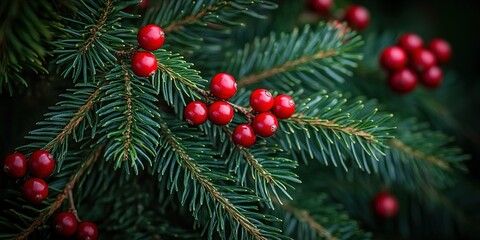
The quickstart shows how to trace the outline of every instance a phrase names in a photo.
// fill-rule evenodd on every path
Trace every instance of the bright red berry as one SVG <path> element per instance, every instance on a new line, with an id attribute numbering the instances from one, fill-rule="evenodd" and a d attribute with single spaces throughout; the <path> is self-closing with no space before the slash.
<path id="1" fill-rule="evenodd" d="M 217 101 L 213 103 L 208 107 L 208 119 L 214 124 L 222 126 L 227 124 L 231 122 L 233 118 L 234 114 L 234 111 L 232 107 L 229 103 L 222 101 Z"/>
<path id="2" fill-rule="evenodd" d="M 154 74 L 158 67 L 157 59 L 156 58 L 152 53 L 144 51 L 138 51 L 132 58 L 131 66 L 133 71 L 137 76 L 142 77 L 149 77 Z"/>
<path id="3" fill-rule="evenodd" d="M 207 119 L 208 114 L 207 107 L 203 102 L 198 101 L 194 101 L 187 104 L 187 105 L 184 110 L 184 117 L 188 124 L 194 125 L 198 125 L 204 123 Z"/>
<path id="4" fill-rule="evenodd" d="M 77 230 L 78 224 L 78 222 L 74 214 L 70 212 L 61 212 L 57 214 L 53 220 L 53 227 L 56 234 L 63 237 L 70 237 L 74 235 Z"/>
<path id="5" fill-rule="evenodd" d="M 139 1 L 141 2 L 137 3 L 137 7 L 142 8 L 147 8 L 149 4 L 149 0 L 141 0 Z"/>
<path id="6" fill-rule="evenodd" d="M 411 62 L 412 67 L 416 70 L 420 72 L 422 72 L 436 65 L 436 59 L 434 55 L 431 51 L 424 49 L 420 49 L 422 50 L 417 51 L 412 55 Z"/>
<path id="7" fill-rule="evenodd" d="M 408 57 L 406 52 L 401 48 L 396 46 L 392 46 L 385 48 L 382 52 L 380 56 L 380 64 L 385 70 L 392 71 L 398 71 L 402 69 L 406 66 Z"/>
<path id="8" fill-rule="evenodd" d="M 48 186 L 46 182 L 42 179 L 38 178 L 29 178 L 24 182 L 22 192 L 23 192 L 23 196 L 25 200 L 33 204 L 39 204 L 48 197 Z"/>
<path id="9" fill-rule="evenodd" d="M 401 36 L 398 41 L 398 46 L 400 47 L 407 52 L 407 53 L 412 54 L 419 50 L 423 49 L 423 41 L 421 37 L 415 34 L 411 33 L 406 33 Z"/>
<path id="10" fill-rule="evenodd" d="M 76 237 L 77 240 L 94 240 L 98 239 L 98 229 L 96 225 L 92 222 L 84 221 L 86 222 L 81 222 L 78 226 Z"/>
<path id="11" fill-rule="evenodd" d="M 246 124 L 239 124 L 235 129 L 232 135 L 232 139 L 235 144 L 236 144 L 247 148 L 255 144 L 256 139 L 256 135 L 254 130 L 250 125 Z"/>
<path id="12" fill-rule="evenodd" d="M 155 24 L 149 24 L 144 26 L 138 31 L 137 38 L 140 47 L 144 49 L 149 51 L 153 51 L 158 49 L 163 45 L 165 37 L 165 35 L 161 27 Z"/>
<path id="13" fill-rule="evenodd" d="M 359 31 L 363 31 L 368 26 L 370 19 L 370 14 L 368 10 L 365 7 L 357 5 L 352 5 L 345 10 L 344 20 L 354 29 Z"/>
<path id="14" fill-rule="evenodd" d="M 211 82 L 210 85 L 210 90 L 213 95 L 218 98 L 225 100 L 227 100 L 234 96 L 237 90 L 237 84 L 234 78 L 234 77 L 229 74 L 225 73 L 218 73 L 213 77 Z"/>
<path id="15" fill-rule="evenodd" d="M 287 119 L 291 117 L 294 113 L 296 108 L 294 101 L 291 96 L 284 94 L 282 94 L 275 97 L 274 104 L 272 110 L 272 112 L 277 118 L 282 119 Z"/>
<path id="16" fill-rule="evenodd" d="M 407 93 L 415 89 L 417 82 L 417 75 L 411 70 L 407 68 L 405 68 L 397 72 L 392 73 L 389 77 L 388 80 L 389 85 L 392 90 L 398 93 Z"/>
<path id="17" fill-rule="evenodd" d="M 382 193 L 377 194 L 373 200 L 373 204 L 374 212 L 379 216 L 383 218 L 391 218 L 396 216 L 398 212 L 399 208 L 399 205 L 397 199 L 393 195 L 389 193 L 384 192 Z"/>
<path id="18" fill-rule="evenodd" d="M 423 72 L 421 81 L 423 84 L 425 86 L 433 89 L 438 87 L 442 83 L 443 77 L 443 72 L 440 67 L 436 66 L 434 66 L 430 68 Z"/>
<path id="19" fill-rule="evenodd" d="M 264 89 L 257 89 L 251 93 L 250 98 L 250 105 L 254 111 L 259 112 L 265 112 L 270 111 L 270 110 L 273 106 L 274 102 L 274 98 L 270 92 L 268 90 Z"/>
<path id="20" fill-rule="evenodd" d="M 26 158 L 23 154 L 19 153 L 13 153 L 9 155 L 4 159 L 4 170 L 6 174 L 13 178 L 20 178 L 24 176 L 25 176 L 27 168 L 27 162 Z"/>
<path id="21" fill-rule="evenodd" d="M 333 5 L 333 0 L 311 0 L 310 2 L 310 6 L 312 10 L 320 14 L 327 15 L 330 11 Z"/>
<path id="22" fill-rule="evenodd" d="M 40 178 L 45 178 L 49 176 L 53 173 L 55 166 L 55 161 L 53 157 L 48 151 L 42 150 L 36 150 L 31 154 L 29 158 L 28 165 L 29 171 L 32 176 Z"/>
<path id="23" fill-rule="evenodd" d="M 436 58 L 439 63 L 446 63 L 450 60 L 451 56 L 451 47 L 449 43 L 443 39 L 439 38 L 438 38 L 431 40 L 428 47 L 430 51 L 434 54 Z"/>
<path id="24" fill-rule="evenodd" d="M 256 134 L 263 137 L 269 137 L 275 134 L 275 133 L 278 129 L 278 123 L 277 119 L 274 114 L 267 112 L 266 112 L 258 114 L 253 121 L 252 126 Z"/>

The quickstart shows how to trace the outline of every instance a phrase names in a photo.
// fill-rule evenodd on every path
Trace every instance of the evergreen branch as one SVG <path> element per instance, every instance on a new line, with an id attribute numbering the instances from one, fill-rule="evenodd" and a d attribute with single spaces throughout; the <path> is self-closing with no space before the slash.
<path id="1" fill-rule="evenodd" d="M 124 113 L 126 122 L 125 125 L 125 129 L 122 134 L 124 135 L 124 142 L 123 140 L 124 149 L 130 149 L 131 147 L 132 135 L 131 137 L 132 129 L 133 116 L 132 97 L 132 83 L 128 71 L 126 70 L 124 65 L 122 65 L 122 69 L 124 73 L 123 78 L 124 76 L 125 97 L 126 109 Z M 124 161 L 128 160 L 128 156 L 127 151 L 123 152 L 122 160 Z"/>
<path id="2" fill-rule="evenodd" d="M 97 37 L 98 36 L 98 32 L 103 28 L 106 22 L 109 13 L 111 8 L 113 7 L 113 2 L 110 0 L 106 0 L 105 7 L 102 12 L 98 19 L 96 24 L 90 28 L 89 32 L 90 32 L 89 36 L 80 47 L 80 51 L 84 54 L 85 54 L 87 50 Z"/>
<path id="3" fill-rule="evenodd" d="M 409 155 L 410 155 L 414 158 L 422 160 L 437 166 L 445 170 L 451 170 L 451 168 L 448 163 L 442 160 L 435 156 L 426 154 L 426 153 L 414 149 L 406 145 L 401 141 L 397 139 L 393 139 L 388 141 L 387 140 L 386 144 L 403 152 Z"/>
<path id="4" fill-rule="evenodd" d="M 212 12 L 218 9 L 218 7 L 216 6 L 212 6 L 212 7 L 205 9 L 204 9 L 197 13 L 193 15 L 187 16 L 182 19 L 180 19 L 171 23 L 163 29 L 166 32 L 171 32 L 180 30 L 183 25 L 190 24 L 193 22 L 197 21 L 204 17 L 207 13 Z"/>
<path id="5" fill-rule="evenodd" d="M 94 150 L 86 160 L 84 164 L 78 170 L 75 174 L 71 176 L 69 180 L 60 194 L 58 194 L 55 200 L 48 209 L 42 211 L 38 217 L 32 222 L 30 226 L 20 233 L 13 239 L 20 240 L 25 239 L 32 233 L 56 211 L 62 204 L 67 197 L 68 196 L 68 192 L 72 190 L 75 186 L 75 185 L 89 167 L 99 158 L 102 151 L 105 145 L 100 145 Z"/>

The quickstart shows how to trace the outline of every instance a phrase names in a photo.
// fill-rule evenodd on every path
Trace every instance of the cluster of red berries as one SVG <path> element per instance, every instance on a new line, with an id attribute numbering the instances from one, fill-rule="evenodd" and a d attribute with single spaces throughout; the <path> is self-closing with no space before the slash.
<path id="1" fill-rule="evenodd" d="M 156 57 L 149 51 L 153 51 L 159 49 L 163 44 L 165 39 L 165 35 L 162 29 L 157 25 L 153 24 L 149 24 L 142 27 L 139 31 L 137 35 L 137 39 L 139 44 L 139 47 L 148 51 L 138 51 L 133 55 L 131 63 L 131 67 L 133 71 L 137 76 L 142 77 L 149 77 L 154 74 L 158 67 L 158 63 Z"/>
<path id="2" fill-rule="evenodd" d="M 365 7 L 358 5 L 351 5 L 345 9 L 341 15 L 338 19 L 347 22 L 350 27 L 358 31 L 363 31 L 368 27 L 370 20 L 370 15 L 369 11 Z M 333 0 L 310 0 L 309 3 L 311 9 L 315 12 L 321 15 L 326 16 L 330 16 L 333 5 Z"/>
<path id="3" fill-rule="evenodd" d="M 270 137 L 278 130 L 278 119 L 286 119 L 292 116 L 295 111 L 295 104 L 292 98 L 288 95 L 282 94 L 275 97 L 266 89 L 258 89 L 253 91 L 250 97 L 250 105 L 253 110 L 244 114 L 252 114 L 253 121 L 249 124 L 241 124 L 236 127 L 232 135 L 232 139 L 235 144 L 245 147 L 250 147 L 256 142 L 256 135 L 263 137 Z M 237 90 L 237 85 L 234 77 L 226 73 L 220 73 L 214 76 L 210 84 L 210 93 L 216 100 L 208 106 L 203 102 L 199 101 L 190 102 L 186 107 L 184 111 L 184 117 L 189 124 L 196 125 L 202 124 L 208 119 L 214 124 L 222 126 L 231 122 L 234 116 L 234 110 L 231 104 L 227 100 L 234 96 Z"/>
<path id="4" fill-rule="evenodd" d="M 4 170 L 6 174 L 13 178 L 18 179 L 26 176 L 28 169 L 29 178 L 24 181 L 22 192 L 25 200 L 33 204 L 39 204 L 48 197 L 48 186 L 44 179 L 48 177 L 53 173 L 55 166 L 55 161 L 52 155 L 48 151 L 42 150 L 36 150 L 29 157 L 28 162 L 24 155 L 16 152 L 9 155 L 4 159 Z"/>
<path id="5" fill-rule="evenodd" d="M 98 229 L 95 223 L 87 221 L 83 221 L 79 223 L 76 216 L 71 212 L 64 211 L 57 213 L 53 219 L 52 226 L 54 231 L 58 236 L 65 237 L 71 237 L 75 235 L 77 240 L 94 240 L 98 239 Z"/>
<path id="6" fill-rule="evenodd" d="M 378 216 L 386 219 L 395 217 L 397 214 L 399 209 L 399 205 L 397 200 L 395 196 L 387 192 L 379 192 L 374 198 L 372 202 L 374 212 Z"/>
<path id="7" fill-rule="evenodd" d="M 430 41 L 427 48 L 424 49 L 422 37 L 412 33 L 408 33 L 401 36 L 398 41 L 397 46 L 391 46 L 384 49 L 380 56 L 380 64 L 385 70 L 389 71 L 388 83 L 392 90 L 399 93 L 408 93 L 415 89 L 419 78 L 424 86 L 431 89 L 437 88 L 441 83 L 443 79 L 443 71 L 437 64 L 447 63 L 451 56 L 451 48 L 449 43 L 443 39 L 437 38 Z"/>

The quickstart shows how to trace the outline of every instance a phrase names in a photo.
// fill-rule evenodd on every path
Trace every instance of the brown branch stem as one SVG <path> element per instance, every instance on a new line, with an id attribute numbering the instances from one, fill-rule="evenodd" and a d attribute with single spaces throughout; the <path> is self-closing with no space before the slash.
<path id="1" fill-rule="evenodd" d="M 80 50 L 84 54 L 97 37 L 98 36 L 97 34 L 101 28 L 105 25 L 110 9 L 113 7 L 113 3 L 111 0 L 107 0 L 106 3 L 106 7 L 100 16 L 98 20 L 96 25 L 90 29 L 90 34 L 86 41 L 81 45 Z"/>
<path id="2" fill-rule="evenodd" d="M 81 222 L 80 218 L 79 218 L 77 210 L 75 206 L 73 195 L 72 189 L 69 189 L 68 192 L 69 207 L 69 211 L 73 213 L 78 222 Z"/>
<path id="3" fill-rule="evenodd" d="M 412 156 L 418 159 L 420 159 L 426 161 L 446 170 L 450 170 L 451 169 L 448 163 L 445 162 L 439 158 L 438 157 L 426 154 L 425 153 L 414 149 L 406 145 L 401 141 L 397 139 L 393 139 L 388 141 L 387 142 L 387 146 L 388 145 Z"/>

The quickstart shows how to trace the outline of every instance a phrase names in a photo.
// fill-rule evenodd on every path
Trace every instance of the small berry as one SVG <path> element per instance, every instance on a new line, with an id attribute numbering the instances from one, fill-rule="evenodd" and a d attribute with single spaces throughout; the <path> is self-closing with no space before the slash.
<path id="1" fill-rule="evenodd" d="M 142 77 L 149 77 L 154 74 L 158 67 L 157 59 L 155 57 L 152 53 L 144 51 L 138 51 L 132 58 L 131 66 L 133 71 L 137 76 Z"/>
<path id="2" fill-rule="evenodd" d="M 22 193 L 23 191 L 23 196 L 25 200 L 33 204 L 39 204 L 48 197 L 48 186 L 46 182 L 42 179 L 38 178 L 28 178 L 24 183 Z"/>
<path id="3" fill-rule="evenodd" d="M 234 115 L 234 111 L 232 107 L 229 103 L 222 101 L 217 101 L 213 103 L 208 107 L 208 119 L 213 123 L 220 126 L 226 125 L 232 121 Z"/>
<path id="4" fill-rule="evenodd" d="M 422 72 L 436 65 L 436 59 L 432 52 L 428 50 L 424 49 L 420 49 L 422 50 L 417 51 L 412 55 L 411 64 L 414 69 L 420 72 Z"/>
<path id="5" fill-rule="evenodd" d="M 28 165 L 29 171 L 32 176 L 40 178 L 45 178 L 49 176 L 53 173 L 55 166 L 55 161 L 53 157 L 48 151 L 42 150 L 36 150 L 31 154 L 29 158 Z"/>
<path id="6" fill-rule="evenodd" d="M 70 212 L 59 212 L 55 217 L 53 221 L 53 227 L 56 234 L 63 237 L 70 237 L 74 235 L 77 230 L 78 224 L 78 222 L 74 214 Z"/>
<path id="7" fill-rule="evenodd" d="M 394 91 L 398 93 L 407 93 L 415 89 L 417 82 L 417 77 L 415 73 L 411 70 L 407 68 L 406 68 L 396 72 L 392 73 L 388 79 L 388 81 L 390 88 Z"/>
<path id="8" fill-rule="evenodd" d="M 401 36 L 398 41 L 398 46 L 400 47 L 408 53 L 411 54 L 415 53 L 417 51 L 421 50 L 423 47 L 423 41 L 421 37 L 415 34 L 411 33 L 406 33 Z"/>
<path id="9" fill-rule="evenodd" d="M 365 7 L 357 5 L 353 5 L 351 6 L 345 10 L 344 20 L 354 29 L 359 31 L 363 31 L 368 26 L 370 19 L 370 14 L 368 10 Z"/>
<path id="10" fill-rule="evenodd" d="M 423 72 L 421 81 L 423 84 L 425 86 L 433 89 L 438 87 L 442 83 L 443 77 L 443 72 L 440 67 L 436 66 L 434 66 L 430 68 Z"/>
<path id="11" fill-rule="evenodd" d="M 329 14 L 330 11 L 333 5 L 333 0 L 310 0 L 310 6 L 312 10 L 320 14 L 325 15 Z"/>
<path id="12" fill-rule="evenodd" d="M 97 226 L 93 222 L 89 222 L 85 221 L 86 222 L 82 222 L 78 225 L 78 229 L 76 235 L 76 239 L 79 240 L 94 240 L 98 239 L 98 230 Z"/>
<path id="13" fill-rule="evenodd" d="M 291 96 L 284 94 L 282 94 L 275 97 L 274 104 L 272 110 L 272 112 L 277 118 L 282 119 L 287 119 L 291 117 L 294 113 L 296 108 L 294 101 Z"/>
<path id="14" fill-rule="evenodd" d="M 161 27 L 155 24 L 149 24 L 144 26 L 138 31 L 137 38 L 140 47 L 144 49 L 149 51 L 153 51 L 159 49 L 163 44 L 165 39 L 165 35 Z"/>
<path id="15" fill-rule="evenodd" d="M 234 96 L 237 90 L 237 84 L 234 78 L 234 77 L 229 74 L 225 73 L 217 73 L 213 78 L 210 84 L 210 90 L 213 95 L 218 98 L 225 100 L 227 100 Z"/>
<path id="16" fill-rule="evenodd" d="M 256 134 L 263 137 L 269 137 L 275 134 L 275 133 L 278 129 L 278 122 L 276 116 L 268 112 L 258 114 L 253 121 L 252 126 Z"/>
<path id="17" fill-rule="evenodd" d="M 431 40 L 428 46 L 429 50 L 434 54 L 436 58 L 439 63 L 446 63 L 450 60 L 451 56 L 451 47 L 449 43 L 443 39 L 439 38 L 438 38 Z"/>
<path id="18" fill-rule="evenodd" d="M 27 168 L 27 162 L 26 158 L 23 154 L 19 153 L 13 153 L 9 155 L 4 159 L 4 170 L 6 174 L 13 178 L 20 178 L 24 176 L 25 176 Z"/>
<path id="19" fill-rule="evenodd" d="M 234 143 L 243 147 L 247 148 L 255 144 L 256 139 L 256 135 L 253 129 L 250 125 L 246 124 L 239 124 L 235 129 L 232 135 L 232 139 Z"/>
<path id="20" fill-rule="evenodd" d="M 198 125 L 204 123 L 207 119 L 208 114 L 207 107 L 203 102 L 198 101 L 195 101 L 191 102 L 185 107 L 184 112 L 184 117 L 188 124 L 194 125 Z"/>
<path id="21" fill-rule="evenodd" d="M 141 2 L 137 3 L 137 7 L 142 8 L 147 8 L 149 4 L 149 0 L 141 0 L 139 1 Z"/>
<path id="22" fill-rule="evenodd" d="M 383 218 L 391 218 L 397 215 L 399 208 L 398 202 L 396 198 L 392 195 L 389 193 L 383 192 L 385 193 L 381 193 L 377 194 L 373 200 L 373 204 L 374 212 L 379 216 Z"/>
<path id="23" fill-rule="evenodd" d="M 254 111 L 259 112 L 265 112 L 270 111 L 270 110 L 273 106 L 274 102 L 274 98 L 270 92 L 268 90 L 264 89 L 257 89 L 251 93 L 250 98 L 250 105 Z"/>
<path id="24" fill-rule="evenodd" d="M 408 57 L 407 58 L 407 54 L 402 48 L 395 46 L 391 46 L 386 48 L 382 51 L 382 52 L 380 56 L 380 64 L 385 70 L 394 71 L 398 71 L 402 69 L 406 66 Z"/>

